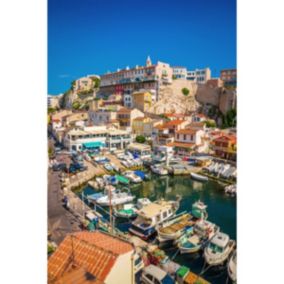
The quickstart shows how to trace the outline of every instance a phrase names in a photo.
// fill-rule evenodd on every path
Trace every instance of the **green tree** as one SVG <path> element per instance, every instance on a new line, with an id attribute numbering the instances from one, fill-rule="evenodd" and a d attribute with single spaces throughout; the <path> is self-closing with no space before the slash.
<path id="1" fill-rule="evenodd" d="M 188 96 L 190 92 L 188 88 L 184 88 L 181 90 L 184 96 Z"/>
<path id="2" fill-rule="evenodd" d="M 237 114 L 236 109 L 230 109 L 226 114 L 222 116 L 222 128 L 225 128 L 236 127 L 237 119 Z"/>
<path id="3" fill-rule="evenodd" d="M 213 120 L 207 120 L 206 122 L 205 120 L 206 127 L 211 128 L 216 128 L 216 122 Z"/>
<path id="4" fill-rule="evenodd" d="M 48 110 L 48 114 L 52 114 L 52 113 L 56 112 L 56 108 L 49 107 Z"/>
<path id="5" fill-rule="evenodd" d="M 143 135 L 138 135 L 136 138 L 136 142 L 139 143 L 145 143 L 146 139 Z"/>
<path id="6" fill-rule="evenodd" d="M 101 80 L 100 79 L 95 77 L 94 79 L 93 77 L 94 87 L 95 88 L 99 88 Z"/>
<path id="7" fill-rule="evenodd" d="M 76 110 L 80 108 L 80 103 L 77 101 L 75 101 L 74 103 L 73 101 L 72 108 Z"/>

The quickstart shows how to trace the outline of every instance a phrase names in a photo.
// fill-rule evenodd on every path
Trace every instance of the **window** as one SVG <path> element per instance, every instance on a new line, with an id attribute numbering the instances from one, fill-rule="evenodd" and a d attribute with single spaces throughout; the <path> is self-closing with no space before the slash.
<path id="1" fill-rule="evenodd" d="M 183 137 L 184 135 L 183 140 L 186 140 L 186 135 L 184 133 Z"/>
<path id="2" fill-rule="evenodd" d="M 167 211 L 163 212 L 163 218 L 164 220 L 167 216 L 167 212 L 165 212 Z"/>
<path id="3" fill-rule="evenodd" d="M 160 284 L 160 281 L 155 278 L 154 280 L 154 284 Z"/>
<path id="4" fill-rule="evenodd" d="M 153 280 L 153 276 L 149 274 L 146 274 L 145 277 L 151 281 Z"/>

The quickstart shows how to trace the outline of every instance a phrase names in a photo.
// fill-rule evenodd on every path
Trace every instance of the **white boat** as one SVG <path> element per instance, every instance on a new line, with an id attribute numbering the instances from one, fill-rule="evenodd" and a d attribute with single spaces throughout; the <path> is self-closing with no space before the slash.
<path id="1" fill-rule="evenodd" d="M 166 175 L 168 174 L 168 170 L 166 169 L 161 165 L 151 165 L 150 167 L 153 173 L 160 175 Z"/>
<path id="2" fill-rule="evenodd" d="M 235 195 L 237 192 L 237 188 L 236 184 L 232 184 L 234 185 L 229 185 L 225 187 L 225 193 Z"/>
<path id="3" fill-rule="evenodd" d="M 95 189 L 97 189 L 99 187 L 97 182 L 95 181 L 89 181 L 88 184 L 89 186 Z"/>
<path id="4" fill-rule="evenodd" d="M 112 191 L 105 195 L 101 197 L 96 200 L 96 203 L 102 206 L 114 206 L 131 202 L 135 199 L 135 196 L 131 195 L 130 191 L 124 192 L 117 190 Z"/>
<path id="5" fill-rule="evenodd" d="M 99 189 L 102 189 L 105 185 L 104 179 L 100 177 L 96 177 L 96 181 L 98 185 Z"/>
<path id="6" fill-rule="evenodd" d="M 193 228 L 190 229 L 186 231 L 184 235 L 181 236 L 177 243 L 177 245 L 181 253 L 182 254 L 189 253 L 193 253 L 199 251 L 199 250 L 204 248 L 204 247 L 208 242 L 208 241 L 212 239 L 217 232 L 219 232 L 220 228 L 213 223 L 210 222 L 202 219 L 202 220 L 196 222 L 196 223 Z"/>
<path id="7" fill-rule="evenodd" d="M 139 209 L 141 209 L 145 206 L 151 204 L 149 203 L 153 203 L 147 198 L 139 198 L 137 201 L 136 207 Z"/>
<path id="8" fill-rule="evenodd" d="M 207 205 L 203 202 L 199 200 L 192 204 L 192 209 L 191 213 L 193 216 L 194 217 L 199 220 L 200 219 L 204 219 L 205 221 L 208 217 L 208 214 L 206 210 L 207 209 Z"/>
<path id="9" fill-rule="evenodd" d="M 114 208 L 114 215 L 117 217 L 129 219 L 134 218 L 138 215 L 137 214 L 138 208 L 132 203 L 128 204 L 126 204 L 120 205 Z"/>
<path id="10" fill-rule="evenodd" d="M 191 173 L 191 177 L 196 180 L 199 181 L 203 181 L 201 182 L 205 181 L 208 181 L 208 177 L 198 174 L 194 173 Z"/>
<path id="11" fill-rule="evenodd" d="M 157 238 L 160 243 L 163 242 L 175 240 L 179 238 L 187 229 L 195 224 L 195 221 L 193 221 L 193 216 L 188 213 L 184 212 L 179 214 L 167 221 L 157 228 L 157 232 L 158 234 Z"/>
<path id="12" fill-rule="evenodd" d="M 134 183 L 138 183 L 142 182 L 142 181 L 141 177 L 140 177 L 136 175 L 135 174 L 133 171 L 127 171 L 122 174 L 132 182 Z"/>
<path id="13" fill-rule="evenodd" d="M 231 256 L 228 262 L 227 266 L 228 274 L 231 280 L 235 283 L 236 283 L 237 279 L 236 266 L 237 268 L 237 254 L 235 250 L 234 252 Z"/>
<path id="14" fill-rule="evenodd" d="M 155 234 L 158 226 L 159 225 L 166 221 L 170 218 L 174 216 L 179 207 L 179 200 L 175 201 L 171 201 L 159 200 L 160 201 L 153 202 L 145 206 L 141 209 L 137 211 L 137 217 L 131 224 L 129 231 L 133 234 L 138 236 L 145 240 L 149 239 L 149 238 Z"/>
<path id="15" fill-rule="evenodd" d="M 204 251 L 204 255 L 206 263 L 211 266 L 216 266 L 221 265 L 227 260 L 234 249 L 235 245 L 235 241 L 230 239 L 228 235 L 224 233 L 220 232 L 218 232 L 210 241 L 208 245 L 206 247 Z"/>

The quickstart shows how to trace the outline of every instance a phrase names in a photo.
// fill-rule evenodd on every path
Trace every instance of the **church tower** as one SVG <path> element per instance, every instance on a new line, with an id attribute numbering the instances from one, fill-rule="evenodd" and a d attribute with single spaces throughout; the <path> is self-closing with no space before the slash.
<path id="1" fill-rule="evenodd" d="M 152 63 L 150 57 L 151 56 L 148 56 L 146 62 L 146 67 L 148 67 L 152 65 Z"/>

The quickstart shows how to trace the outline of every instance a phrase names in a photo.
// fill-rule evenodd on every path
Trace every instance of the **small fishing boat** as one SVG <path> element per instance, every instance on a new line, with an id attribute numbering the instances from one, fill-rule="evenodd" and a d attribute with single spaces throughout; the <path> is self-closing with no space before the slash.
<path id="1" fill-rule="evenodd" d="M 119 190 L 112 191 L 108 194 L 101 197 L 96 200 L 96 203 L 102 206 L 114 206 L 131 202 L 135 199 L 135 196 L 131 195 L 131 194 L 128 188 L 126 192 L 123 192 Z"/>
<path id="2" fill-rule="evenodd" d="M 194 217 L 190 214 L 185 212 L 182 212 L 170 220 L 167 221 L 162 224 L 157 230 L 158 235 L 157 238 L 159 242 L 163 242 L 175 240 L 179 238 L 186 230 L 195 224 L 196 223 L 192 220 L 193 218 Z"/>
<path id="3" fill-rule="evenodd" d="M 205 247 L 209 240 L 210 240 L 219 232 L 220 228 L 214 224 L 208 221 L 204 220 L 199 220 L 201 221 L 197 221 L 195 225 L 187 230 L 186 230 L 185 234 L 181 236 L 177 243 L 177 245 L 179 249 L 181 254 L 190 253 L 194 253 Z"/>
<path id="4" fill-rule="evenodd" d="M 112 163 L 110 163 L 110 165 L 113 169 L 114 171 L 119 172 L 119 168 L 116 164 Z"/>
<path id="5" fill-rule="evenodd" d="M 141 177 L 137 176 L 133 171 L 128 171 L 124 172 L 125 177 L 129 179 L 130 181 L 134 183 L 138 183 L 142 182 L 142 181 Z"/>
<path id="6" fill-rule="evenodd" d="M 220 232 L 219 232 L 210 240 L 209 244 L 206 247 L 204 251 L 204 255 L 206 263 L 211 266 L 215 266 L 222 265 L 228 258 L 234 249 L 235 245 L 235 241 L 230 239 L 228 235 L 224 233 Z"/>
<path id="7" fill-rule="evenodd" d="M 102 189 L 105 185 L 104 179 L 100 177 L 96 177 L 96 181 L 98 185 L 99 189 Z"/>
<path id="8" fill-rule="evenodd" d="M 125 177 L 121 175 L 117 175 L 115 176 L 118 182 L 122 184 L 128 185 L 129 183 L 129 179 L 128 179 Z"/>
<path id="9" fill-rule="evenodd" d="M 134 174 L 139 177 L 143 180 L 149 180 L 149 176 L 145 173 L 142 171 L 136 170 L 138 171 L 134 171 Z"/>
<path id="10" fill-rule="evenodd" d="M 136 206 L 132 203 L 128 204 L 124 204 L 115 208 L 114 209 L 114 215 L 117 217 L 129 219 L 135 218 L 137 215 L 137 213 L 136 213 L 138 209 L 137 210 Z"/>
<path id="11" fill-rule="evenodd" d="M 205 205 L 202 201 L 198 200 L 192 204 L 192 208 L 191 215 L 197 219 L 202 219 L 206 220 L 208 218 L 208 214 L 206 208 L 207 210 L 207 205 Z"/>
<path id="12" fill-rule="evenodd" d="M 229 185 L 225 187 L 225 193 L 233 195 L 235 195 L 237 191 L 237 187 L 236 184 L 232 184 L 234 185 Z"/>
<path id="13" fill-rule="evenodd" d="M 194 173 L 191 173 L 191 177 L 196 180 L 199 181 L 203 181 L 201 182 L 208 181 L 208 177 L 198 174 Z"/>
<path id="14" fill-rule="evenodd" d="M 110 163 L 106 163 L 105 162 L 104 167 L 107 171 L 113 171 L 113 168 Z"/>
<path id="15" fill-rule="evenodd" d="M 228 262 L 227 266 L 228 274 L 231 280 L 235 283 L 237 280 L 236 268 L 237 264 L 237 254 L 235 250 L 234 252 L 231 256 Z"/>
<path id="16" fill-rule="evenodd" d="M 103 194 L 102 192 L 92 194 L 87 196 L 87 198 L 90 202 L 94 203 L 98 202 L 96 201 L 102 197 L 106 196 L 110 194 L 112 194 L 112 192 L 115 192 L 116 188 L 111 185 L 106 185 L 108 186 L 105 186 Z"/>
<path id="17" fill-rule="evenodd" d="M 106 175 L 105 176 L 104 174 L 103 179 L 105 183 L 105 184 L 109 184 L 114 185 L 118 184 L 118 179 L 117 181 L 116 176 Z"/>
<path id="18" fill-rule="evenodd" d="M 160 175 L 166 175 L 168 174 L 168 170 L 161 165 L 151 165 L 150 167 L 153 173 Z"/>
<path id="19" fill-rule="evenodd" d="M 145 240 L 149 239 L 152 236 L 156 233 L 156 228 L 161 224 L 169 219 L 174 216 L 179 207 L 180 200 L 175 201 L 171 201 L 159 200 L 160 201 L 153 202 L 145 206 L 141 209 L 137 211 L 137 217 L 131 224 L 129 231 L 133 234 L 138 236 Z"/>

